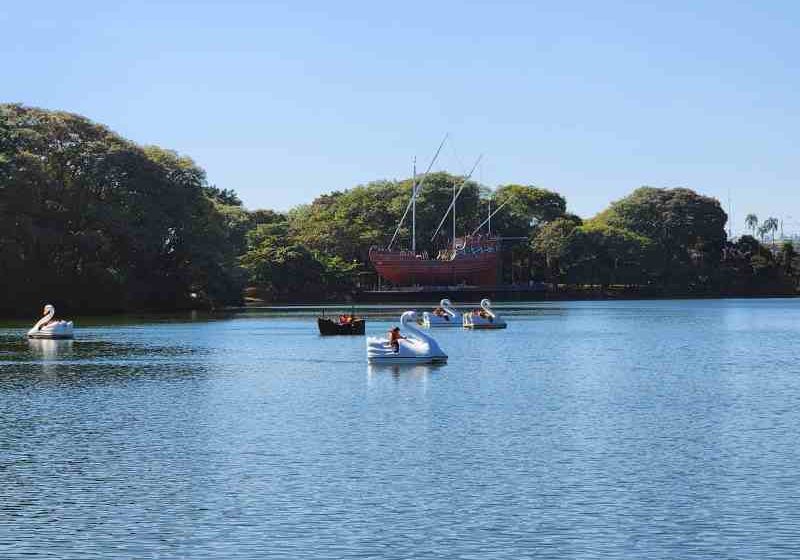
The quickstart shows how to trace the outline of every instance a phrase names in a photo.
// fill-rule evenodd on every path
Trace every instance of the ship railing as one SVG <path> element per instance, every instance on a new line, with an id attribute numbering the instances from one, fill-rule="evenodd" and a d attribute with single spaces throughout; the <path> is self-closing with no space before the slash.
<path id="1" fill-rule="evenodd" d="M 389 250 L 382 247 L 378 247 L 372 246 L 369 251 L 370 255 L 386 254 L 385 255 L 391 254 L 395 259 L 402 260 L 429 260 L 429 255 L 427 251 L 420 253 L 415 253 L 409 250 Z"/>

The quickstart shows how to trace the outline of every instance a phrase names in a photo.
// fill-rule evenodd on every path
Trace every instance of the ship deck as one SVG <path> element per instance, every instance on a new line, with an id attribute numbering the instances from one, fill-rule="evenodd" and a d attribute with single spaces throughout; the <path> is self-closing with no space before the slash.
<path id="1" fill-rule="evenodd" d="M 536 284 L 532 286 L 524 285 L 507 285 L 485 286 L 459 285 L 450 286 L 439 285 L 386 288 L 359 292 L 356 297 L 357 301 L 371 302 L 402 301 L 436 301 L 445 297 L 457 300 L 472 300 L 479 296 L 502 300 L 537 300 L 546 298 L 547 288 L 544 284 Z"/>

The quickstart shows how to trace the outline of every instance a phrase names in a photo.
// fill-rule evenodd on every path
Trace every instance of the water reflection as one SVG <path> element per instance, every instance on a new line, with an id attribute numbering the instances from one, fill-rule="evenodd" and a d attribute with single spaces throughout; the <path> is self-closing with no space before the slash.
<path id="1" fill-rule="evenodd" d="M 71 358 L 74 354 L 74 349 L 73 340 L 27 339 L 27 344 L 30 354 L 36 359 L 41 360 L 41 371 L 46 379 L 52 379 L 56 378 L 59 372 L 60 361 L 66 358 Z"/>
<path id="2" fill-rule="evenodd" d="M 409 364 L 405 365 L 399 364 L 384 364 L 378 365 L 369 363 L 367 371 L 369 381 L 376 377 L 390 375 L 395 378 L 405 377 L 417 379 L 425 379 L 430 375 L 445 368 L 447 364 Z"/>
<path id="3" fill-rule="evenodd" d="M 30 353 L 35 357 L 47 360 L 57 360 L 74 354 L 74 340 L 26 339 Z"/>
<path id="4" fill-rule="evenodd" d="M 29 339 L 0 332 L 0 392 L 28 387 L 57 387 L 97 386 L 151 379 L 187 379 L 198 374 L 205 375 L 209 368 L 208 355 L 211 350 L 197 340 L 182 336 L 182 328 L 173 324 L 161 326 L 152 324 L 143 329 L 140 325 L 83 330 L 79 339 L 67 340 Z"/>

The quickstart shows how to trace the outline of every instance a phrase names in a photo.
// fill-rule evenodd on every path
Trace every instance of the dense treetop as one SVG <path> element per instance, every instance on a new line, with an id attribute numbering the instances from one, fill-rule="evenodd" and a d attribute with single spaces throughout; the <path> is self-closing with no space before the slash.
<path id="1" fill-rule="evenodd" d="M 140 147 L 81 116 L 14 105 L 0 105 L 0 272 L 5 288 L 0 295 L 0 309 L 16 311 L 20 307 L 38 307 L 44 300 L 86 310 L 180 307 L 199 297 L 232 302 L 240 299 L 233 247 L 227 243 L 224 218 L 216 202 L 204 194 L 205 173 L 189 159 L 156 147 Z"/>

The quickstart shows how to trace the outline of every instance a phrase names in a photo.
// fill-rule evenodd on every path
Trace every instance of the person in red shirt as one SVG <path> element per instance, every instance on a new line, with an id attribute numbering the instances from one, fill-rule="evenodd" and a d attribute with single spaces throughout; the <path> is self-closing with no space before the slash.
<path id="1" fill-rule="evenodd" d="M 399 340 L 407 338 L 400 334 L 400 330 L 399 327 L 395 327 L 389 331 L 389 342 L 395 353 L 399 353 Z"/>

